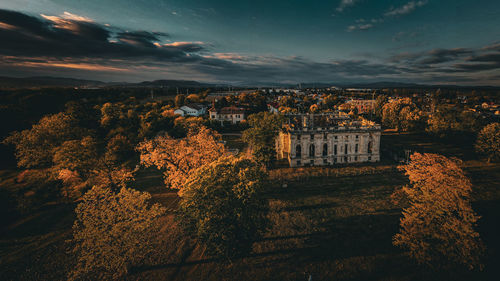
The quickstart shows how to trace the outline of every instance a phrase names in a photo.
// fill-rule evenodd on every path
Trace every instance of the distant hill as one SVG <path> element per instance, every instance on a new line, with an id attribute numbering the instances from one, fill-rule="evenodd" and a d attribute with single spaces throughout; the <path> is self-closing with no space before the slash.
<path id="1" fill-rule="evenodd" d="M 215 86 L 214 84 L 202 83 L 196 81 L 182 80 L 164 80 L 146 81 L 138 83 L 114 82 L 106 82 L 90 80 L 56 77 L 32 77 L 20 78 L 0 76 L 0 89 L 10 89 L 33 88 L 71 88 L 76 87 L 85 88 L 108 87 L 168 87 L 191 88 L 196 88 L 211 87 Z"/>
<path id="2" fill-rule="evenodd" d="M 153 87 L 187 87 L 192 88 L 213 87 L 214 85 L 215 84 L 203 83 L 195 81 L 185 80 L 155 80 L 153 81 L 144 81 L 144 82 L 128 84 L 127 86 Z"/>
<path id="3" fill-rule="evenodd" d="M 53 77 L 32 77 L 20 78 L 0 76 L 0 89 L 30 88 L 38 88 L 61 87 L 97 87 L 106 85 L 107 83 L 101 81 L 87 80 L 69 78 Z"/>

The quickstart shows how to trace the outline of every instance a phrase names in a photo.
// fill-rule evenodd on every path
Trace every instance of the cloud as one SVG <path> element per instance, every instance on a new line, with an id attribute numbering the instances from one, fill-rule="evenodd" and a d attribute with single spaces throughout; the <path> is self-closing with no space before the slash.
<path id="1" fill-rule="evenodd" d="M 345 8 L 352 6 L 357 2 L 359 1 L 357 0 L 341 0 L 339 4 L 339 5 L 336 10 L 339 12 L 343 12 Z"/>
<path id="2" fill-rule="evenodd" d="M 374 25 L 370 23 L 368 24 L 362 24 L 352 25 L 347 28 L 347 31 L 350 32 L 356 30 L 367 30 L 373 28 L 374 26 Z"/>
<path id="3" fill-rule="evenodd" d="M 436 81 L 470 81 L 475 84 L 484 81 L 493 84 L 500 84 L 497 77 L 500 69 L 500 44 L 496 42 L 483 47 L 473 48 L 464 48 L 436 49 L 411 53 L 401 53 L 386 57 L 367 57 L 363 59 L 339 59 L 320 62 L 298 56 L 283 57 L 268 55 L 252 55 L 230 52 L 212 52 L 212 43 L 193 41 L 176 41 L 166 33 L 143 30 L 125 30 L 112 26 L 101 24 L 90 19 L 69 13 L 58 16 L 45 15 L 38 17 L 0 9 L 0 36 L 3 40 L 0 46 L 0 75 L 11 75 L 26 76 L 37 75 L 68 76 L 80 78 L 115 81 L 133 81 L 157 79 L 184 79 L 215 82 L 248 84 L 252 82 L 269 83 L 283 82 L 288 83 L 314 81 L 318 82 L 397 81 L 431 82 Z M 353 30 L 365 30 L 373 28 L 373 22 L 365 19 L 354 25 Z"/>
<path id="4" fill-rule="evenodd" d="M 67 13 L 62 16 L 54 16 L 42 15 L 41 18 L 31 16 L 18 12 L 0 9 L 0 37 L 4 41 L 0 45 L 0 55 L 18 56 L 47 57 L 98 58 L 116 59 L 133 58 L 151 58 L 176 61 L 192 61 L 193 57 L 188 53 L 202 51 L 205 47 L 201 44 L 191 43 L 188 49 L 185 45 L 174 45 L 166 46 L 158 45 L 167 34 L 163 32 L 135 31 L 127 31 L 114 27 L 98 24 L 89 19 Z"/>
<path id="5" fill-rule="evenodd" d="M 365 22 L 364 18 L 356 20 L 356 24 L 354 25 L 348 26 L 347 31 L 349 32 L 357 30 L 365 30 L 373 28 L 375 24 L 382 23 L 388 19 L 392 17 L 399 16 L 411 13 L 416 9 L 425 5 L 429 1 L 425 0 L 418 1 L 411 1 L 400 7 L 396 8 L 392 8 L 381 16 L 377 18 L 373 18 L 370 20 L 371 24 L 359 24 Z M 393 41 L 397 41 L 394 38 Z"/>
<path id="6" fill-rule="evenodd" d="M 421 7 L 427 4 L 428 0 L 421 0 L 419 1 L 411 1 L 402 6 L 397 8 L 393 8 L 384 14 L 386 16 L 399 16 L 411 13 L 419 7 Z"/>

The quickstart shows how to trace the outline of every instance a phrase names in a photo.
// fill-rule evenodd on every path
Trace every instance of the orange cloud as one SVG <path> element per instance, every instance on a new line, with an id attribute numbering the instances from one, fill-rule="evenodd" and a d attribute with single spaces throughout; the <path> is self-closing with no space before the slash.
<path id="1" fill-rule="evenodd" d="M 122 68 L 95 64 L 81 63 L 57 62 L 47 61 L 49 62 L 25 62 L 15 63 L 14 65 L 18 66 L 33 67 L 53 67 L 60 68 L 77 69 L 81 70 L 102 71 L 125 72 L 129 72 L 129 69 Z"/>

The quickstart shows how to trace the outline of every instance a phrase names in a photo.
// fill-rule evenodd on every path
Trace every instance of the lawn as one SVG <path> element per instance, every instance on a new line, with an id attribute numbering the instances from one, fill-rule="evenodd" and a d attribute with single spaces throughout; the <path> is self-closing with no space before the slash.
<path id="1" fill-rule="evenodd" d="M 173 213 L 179 199 L 174 192 L 163 188 L 161 173 L 153 169 L 143 170 L 136 175 L 135 188 L 152 193 L 154 201 L 162 203 L 170 210 L 165 219 L 163 253 L 160 262 L 132 269 L 126 280 L 307 280 L 311 274 L 313 280 L 493 280 L 499 276 L 500 230 L 498 226 L 500 219 L 500 165 L 485 163 L 476 159 L 468 153 L 463 166 L 474 185 L 474 208 L 481 216 L 479 231 L 488 249 L 485 272 L 475 273 L 452 272 L 436 274 L 425 270 L 416 265 L 391 243 L 392 236 L 397 232 L 401 210 L 391 203 L 390 196 L 394 189 L 406 183 L 406 177 L 388 160 L 372 165 L 320 168 L 315 167 L 298 169 L 282 168 L 271 171 L 271 181 L 267 194 L 271 209 L 269 216 L 272 223 L 262 240 L 256 242 L 252 254 L 229 262 L 206 256 L 202 246 L 181 234 L 173 221 Z M 0 237 L 0 280 L 63 280 L 72 263 L 71 255 L 67 253 L 68 246 L 64 241 L 71 237 L 71 227 L 74 216 L 72 212 L 74 205 L 48 205 L 38 212 L 21 218 L 5 227 Z M 457 148 L 406 135 L 391 135 L 386 141 L 398 145 L 399 140 L 405 145 L 417 146 L 423 143 L 427 147 L 449 156 Z"/>

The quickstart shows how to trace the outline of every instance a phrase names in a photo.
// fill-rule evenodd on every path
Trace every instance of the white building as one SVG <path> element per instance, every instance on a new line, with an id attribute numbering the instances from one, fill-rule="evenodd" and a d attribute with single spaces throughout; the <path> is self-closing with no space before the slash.
<path id="1" fill-rule="evenodd" d="M 347 117 L 334 114 L 299 114 L 295 115 L 288 115 L 288 122 L 280 133 L 276 141 L 277 159 L 287 159 L 291 167 L 366 162 L 376 162 L 380 160 L 380 143 L 381 127 L 373 122 L 362 119 L 356 120 L 352 120 Z"/>
<path id="2" fill-rule="evenodd" d="M 209 116 L 210 120 L 214 120 L 224 122 L 230 122 L 233 124 L 239 123 L 245 119 L 245 110 L 246 109 L 233 106 L 229 106 L 231 107 L 224 107 L 219 110 L 218 110 L 213 107 L 209 110 Z"/>
<path id="3" fill-rule="evenodd" d="M 206 113 L 207 107 L 201 104 L 188 104 L 190 105 L 186 105 L 182 106 L 174 111 L 174 115 L 175 114 L 183 116 L 196 116 L 196 117 L 204 115 Z"/>

